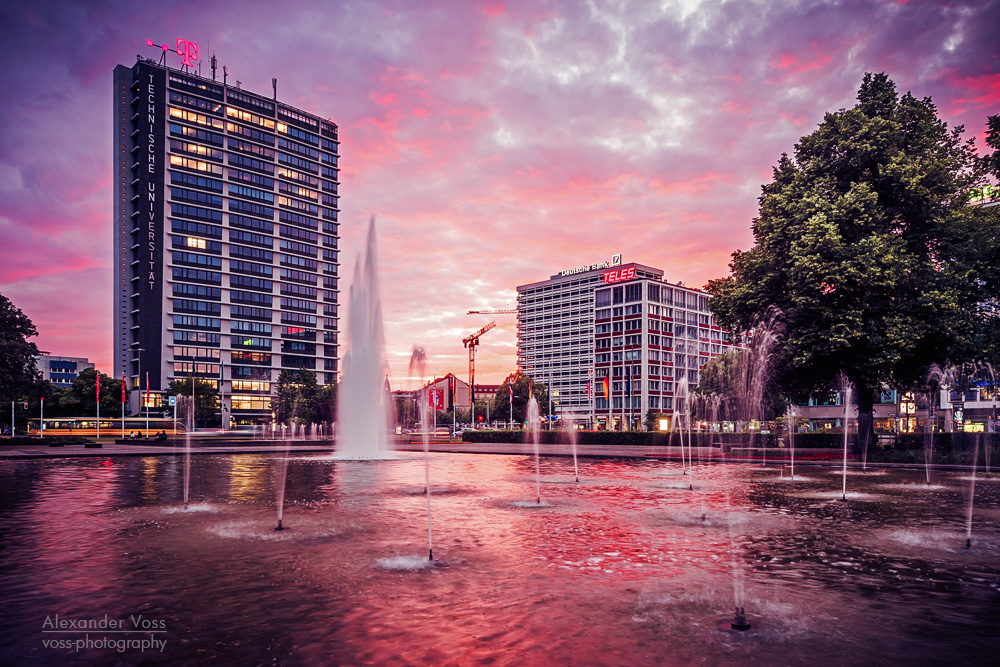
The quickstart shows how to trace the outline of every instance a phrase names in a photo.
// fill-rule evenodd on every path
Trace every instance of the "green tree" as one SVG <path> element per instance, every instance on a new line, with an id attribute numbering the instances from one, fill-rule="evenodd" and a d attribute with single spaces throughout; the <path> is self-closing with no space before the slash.
<path id="1" fill-rule="evenodd" d="M 28 317 L 8 299 L 0 293 L 0 399 L 8 406 L 12 400 L 18 400 L 32 393 L 36 393 L 37 386 L 42 380 L 36 364 L 36 357 L 40 354 L 36 344 L 27 340 L 38 335 L 36 328 Z"/>
<path id="2" fill-rule="evenodd" d="M 336 421 L 337 417 L 337 397 L 339 384 L 331 383 L 318 387 L 315 408 L 315 415 L 318 421 L 332 423 Z"/>
<path id="3" fill-rule="evenodd" d="M 827 114 L 818 129 L 795 145 L 794 157 L 783 155 L 774 169 L 772 182 L 762 187 L 759 215 L 753 222 L 754 248 L 733 253 L 730 276 L 709 282 L 710 305 L 720 324 L 737 332 L 751 331 L 757 318 L 775 306 L 783 313 L 786 334 L 776 350 L 781 386 L 793 393 L 828 388 L 841 370 L 855 386 L 863 433 L 871 434 L 874 400 L 883 383 L 900 389 L 920 384 L 925 367 L 967 347 L 981 290 L 975 286 L 967 228 L 969 192 L 983 179 L 972 141 L 962 142 L 962 127 L 949 130 L 929 98 L 918 100 L 908 93 L 900 97 L 885 74 L 865 74 L 856 107 Z"/>
<path id="4" fill-rule="evenodd" d="M 295 419 L 302 423 L 316 422 L 316 409 L 319 390 L 315 373 L 309 370 L 303 369 L 293 371 L 285 369 L 279 374 L 275 395 L 272 405 L 278 422 L 283 423 L 291 419 Z"/>
<path id="5" fill-rule="evenodd" d="M 966 225 L 963 235 L 965 239 L 966 261 L 971 267 L 972 285 L 981 289 L 977 301 L 979 312 L 975 334 L 970 348 L 964 358 L 976 357 L 981 361 L 989 362 L 994 368 L 1000 368 L 1000 296 L 996 287 L 1000 284 L 1000 202 L 1000 186 L 992 185 L 983 188 L 978 204 L 967 208 L 967 216 L 963 221 Z M 994 151 L 983 156 L 981 165 L 984 172 L 993 176 L 995 180 L 1000 181 L 1000 114 L 987 118 L 986 145 Z"/>
<path id="6" fill-rule="evenodd" d="M 541 383 L 533 380 L 526 374 L 518 372 L 507 378 L 494 395 L 490 415 L 491 419 L 497 421 L 510 421 L 511 398 L 508 387 L 513 387 L 513 422 L 523 424 L 526 417 L 526 407 L 529 399 L 532 394 L 538 403 L 539 412 L 541 416 L 548 416 L 548 393 L 546 387 Z"/>
<path id="7" fill-rule="evenodd" d="M 94 369 L 89 368 L 81 371 L 74 380 L 72 384 L 72 390 L 73 399 L 69 404 L 74 404 L 78 411 L 78 416 L 85 416 L 90 417 L 96 415 L 97 397 L 96 387 L 99 376 L 100 380 L 100 417 L 120 417 L 122 412 L 121 393 L 121 381 L 98 371 Z"/>
<path id="8" fill-rule="evenodd" d="M 192 380 L 194 384 L 195 404 L 195 420 L 194 427 L 216 426 L 220 424 L 220 407 L 218 390 L 210 381 L 197 377 L 171 380 L 167 390 L 167 394 L 179 397 L 179 405 L 188 405 L 192 394 Z M 183 411 L 178 409 L 178 420 L 183 421 Z M 103 383 L 102 385 L 102 400 L 103 398 Z"/>
<path id="9" fill-rule="evenodd" d="M 80 416 L 80 401 L 74 392 L 72 386 L 56 384 L 45 383 L 49 387 L 44 391 L 45 399 L 45 417 L 61 417 Z"/>

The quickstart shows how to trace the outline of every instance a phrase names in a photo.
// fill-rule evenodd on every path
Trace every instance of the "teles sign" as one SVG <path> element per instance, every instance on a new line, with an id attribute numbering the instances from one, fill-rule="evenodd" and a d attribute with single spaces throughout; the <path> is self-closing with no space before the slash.
<path id="1" fill-rule="evenodd" d="M 636 268 L 633 266 L 617 270 L 607 271 L 602 274 L 602 279 L 605 284 L 610 284 L 634 279 L 636 276 Z"/>

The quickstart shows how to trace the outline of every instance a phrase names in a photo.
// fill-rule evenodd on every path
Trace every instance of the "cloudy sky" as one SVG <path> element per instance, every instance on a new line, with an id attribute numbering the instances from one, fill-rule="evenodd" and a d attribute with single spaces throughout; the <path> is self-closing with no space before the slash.
<path id="1" fill-rule="evenodd" d="M 698 286 L 725 274 L 732 250 L 749 248 L 756 198 L 781 153 L 815 128 L 826 112 L 852 106 L 865 71 L 886 71 L 901 91 L 932 97 L 949 125 L 963 124 L 981 147 L 986 115 L 1000 113 L 1000 3 L 967 1 L 735 1 L 665 0 L 661 2 L 533 1 L 171 2 L 29 0 L 1 3 L 0 26 L 5 62 L 0 79 L 0 290 L 36 322 L 39 348 L 58 354 L 90 357 L 104 372 L 112 372 L 112 70 L 158 54 L 144 40 L 174 44 L 178 36 L 198 43 L 206 77 L 211 53 L 245 89 L 270 95 L 271 77 L 277 77 L 279 99 L 335 121 L 340 127 L 342 275 L 349 278 L 369 217 L 377 220 L 387 348 L 396 386 L 408 387 L 407 364 L 414 344 L 427 349 L 429 373 L 468 372 L 461 339 L 494 318 L 465 314 L 470 309 L 513 307 L 516 285 L 546 279 L 558 271 L 622 254 L 624 259 L 665 269 L 667 280 Z M 516 366 L 514 317 L 496 316 L 498 328 L 484 336 L 477 359 L 477 380 L 498 382 Z"/>

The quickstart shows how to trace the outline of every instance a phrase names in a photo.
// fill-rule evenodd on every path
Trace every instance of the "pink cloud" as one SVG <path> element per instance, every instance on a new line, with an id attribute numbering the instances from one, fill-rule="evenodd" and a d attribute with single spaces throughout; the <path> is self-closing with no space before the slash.
<path id="1" fill-rule="evenodd" d="M 343 299 L 368 216 L 378 214 L 386 330 L 394 378 L 404 378 L 412 344 L 424 344 L 431 358 L 427 374 L 466 373 L 467 356 L 460 339 L 486 323 L 467 309 L 512 305 L 515 286 L 621 251 L 628 259 L 662 267 L 670 280 L 697 286 L 725 274 L 732 250 L 749 247 L 757 196 L 775 161 L 829 111 L 851 106 L 864 72 L 886 69 L 900 89 L 934 97 L 948 122 L 978 129 L 999 101 L 994 7 L 971 5 L 964 19 L 945 2 L 856 7 L 786 2 L 702 8 L 695 23 L 641 3 L 594 12 L 584 3 L 453 2 L 336 4 L 306 0 L 295 13 L 251 1 L 238 29 L 231 23 L 231 7 L 184 0 L 171 5 L 145 5 L 109 0 L 103 3 L 9 5 L 0 10 L 0 33 L 12 59 L 0 76 L 0 290 L 36 320 L 46 350 L 90 357 L 110 371 L 111 199 L 111 72 L 116 63 L 131 64 L 144 39 L 187 35 L 218 55 L 247 89 L 267 93 L 272 75 L 279 78 L 279 96 L 340 125 Z M 514 368 L 516 349 L 512 318 L 484 337 L 476 363 L 483 381 L 499 381 Z"/>
<path id="2" fill-rule="evenodd" d="M 768 65 L 773 68 L 785 70 L 792 74 L 798 74 L 818 68 L 830 63 L 833 58 L 831 55 L 821 53 L 818 46 L 815 42 L 811 42 L 810 45 L 813 52 L 812 59 L 800 60 L 800 55 L 795 53 L 779 53 L 776 59 L 768 62 Z"/>

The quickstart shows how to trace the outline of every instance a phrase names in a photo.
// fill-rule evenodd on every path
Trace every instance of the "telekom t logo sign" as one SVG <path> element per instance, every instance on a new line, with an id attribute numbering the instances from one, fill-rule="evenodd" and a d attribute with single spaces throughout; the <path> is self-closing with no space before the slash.
<path id="1" fill-rule="evenodd" d="M 181 38 L 177 38 L 175 52 L 182 57 L 182 65 L 187 66 L 192 66 L 194 61 L 198 60 L 198 44 Z M 172 51 L 166 44 L 157 45 L 151 39 L 147 39 L 146 44 L 151 47 L 158 46 L 164 51 Z"/>

